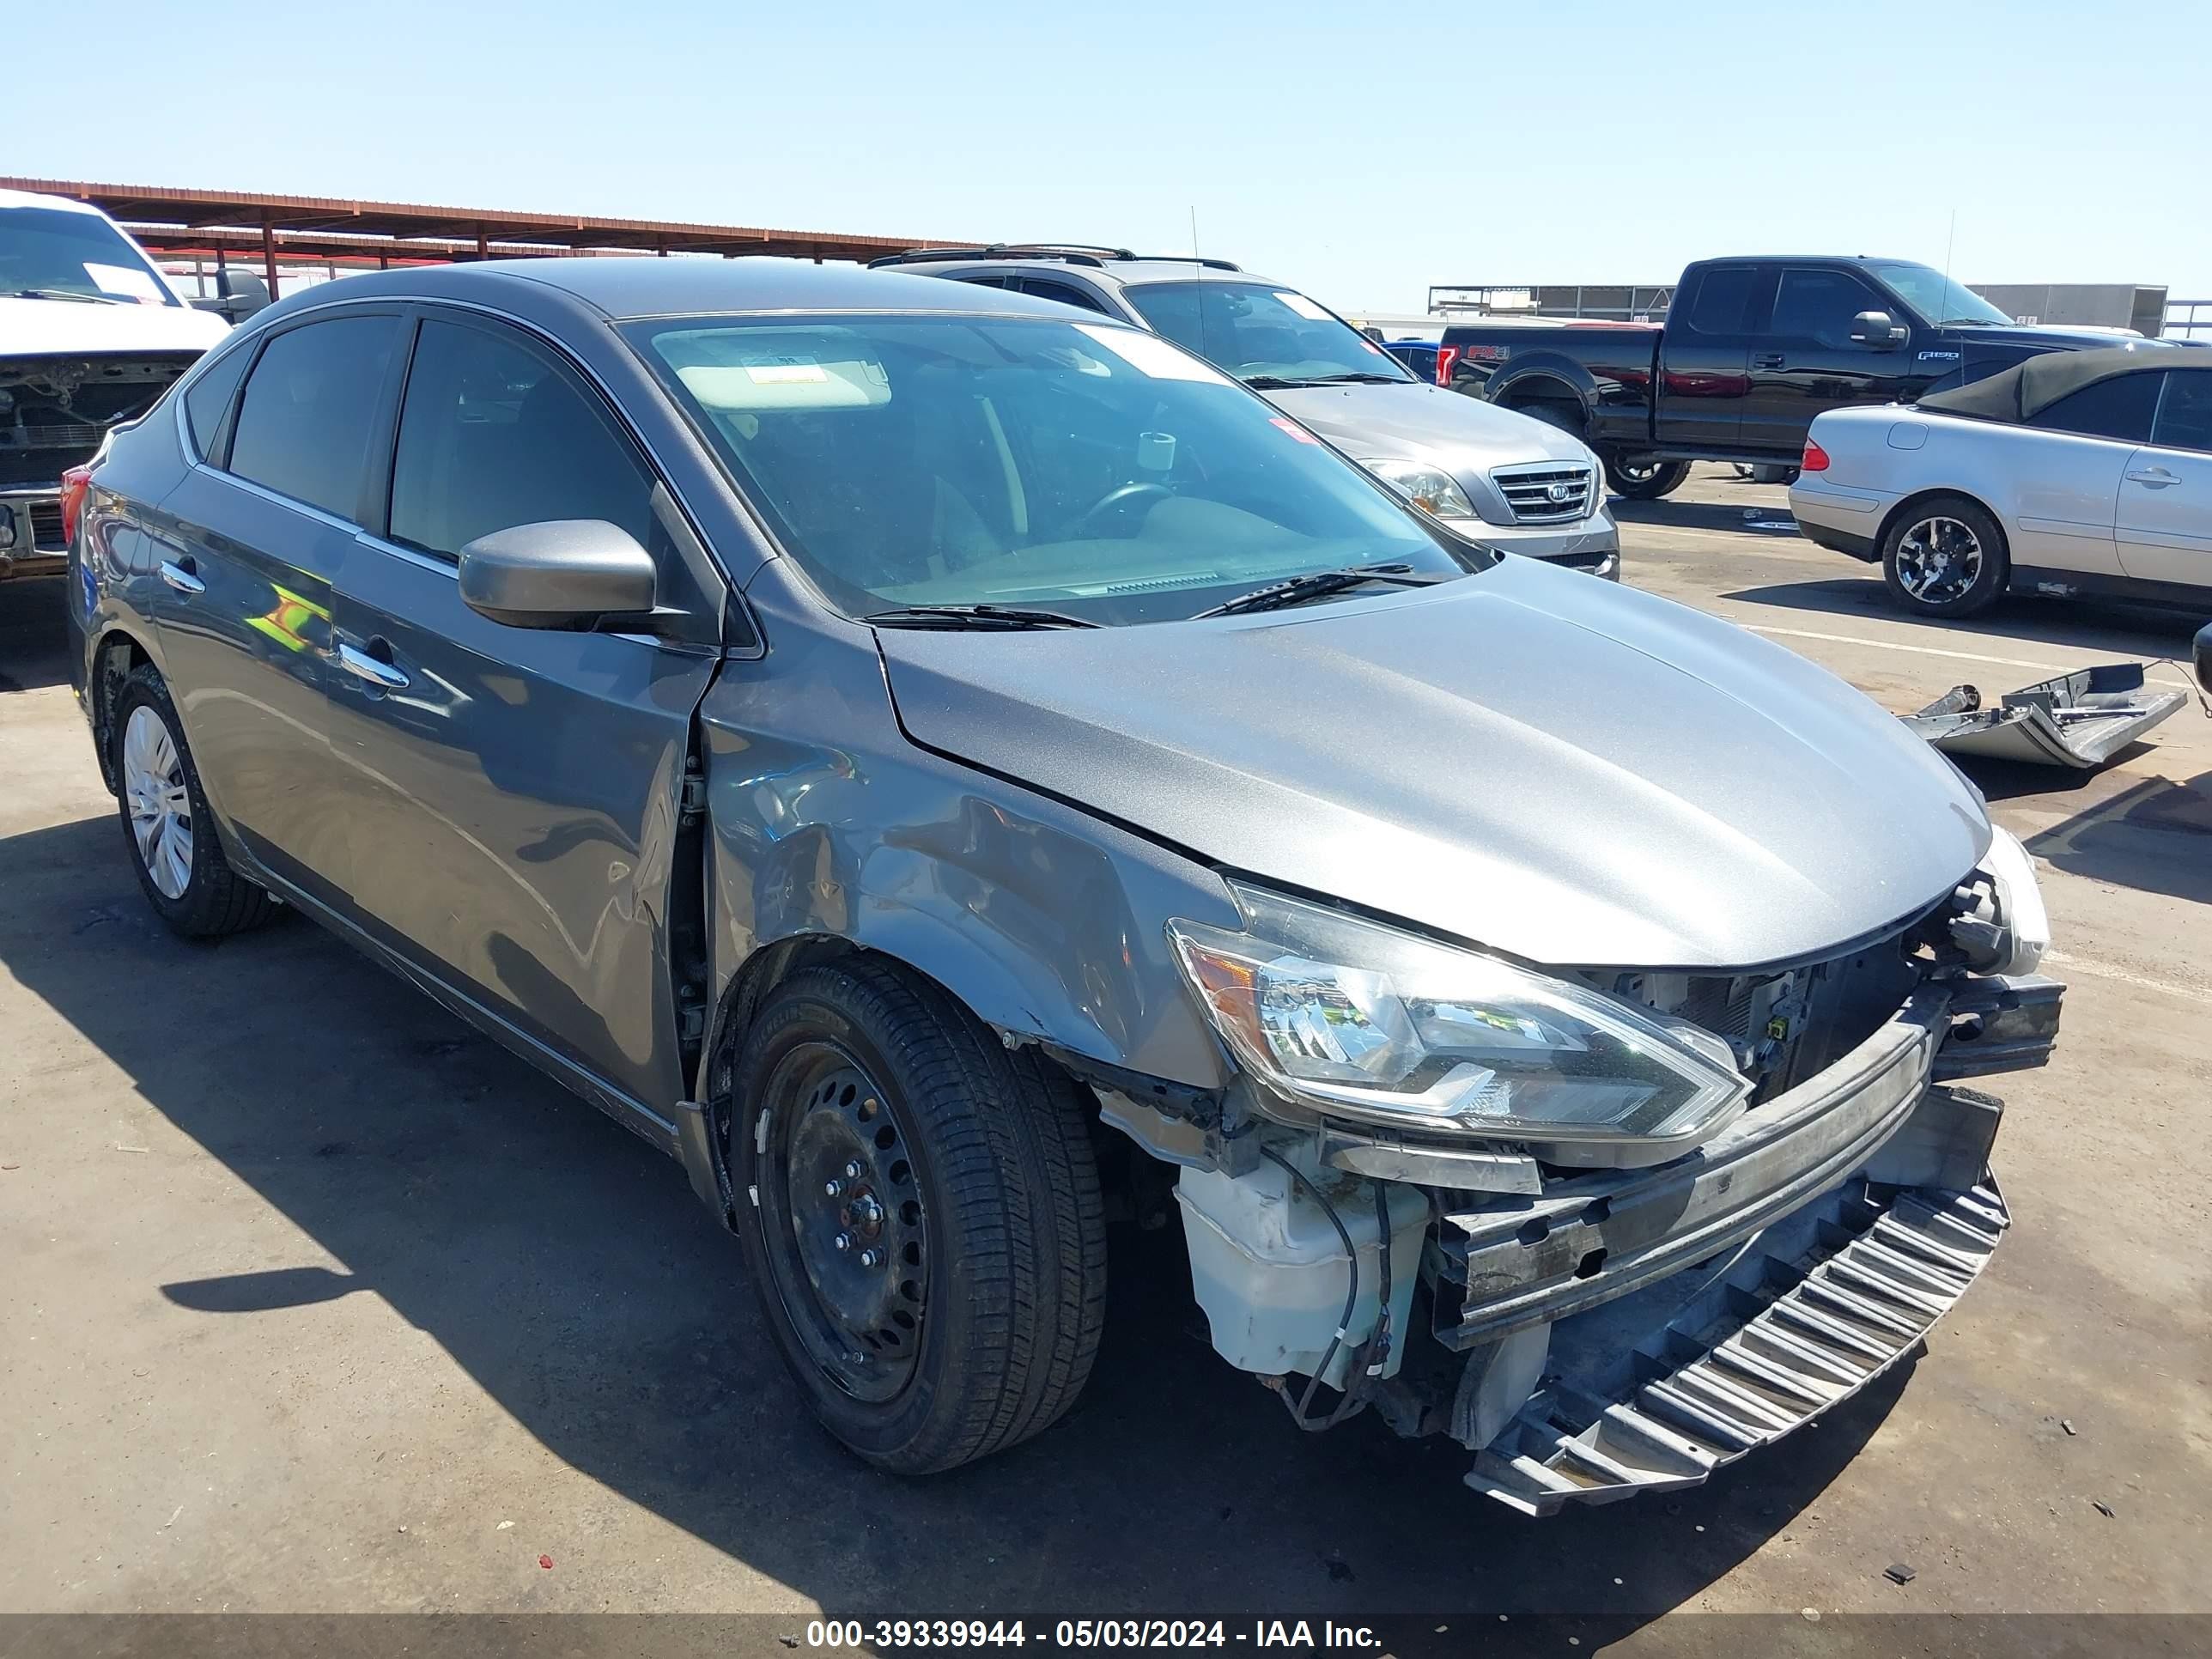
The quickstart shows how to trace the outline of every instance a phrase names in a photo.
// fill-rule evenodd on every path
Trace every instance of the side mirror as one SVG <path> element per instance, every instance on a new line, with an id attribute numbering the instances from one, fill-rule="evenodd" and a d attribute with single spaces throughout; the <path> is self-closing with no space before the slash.
<path id="1" fill-rule="evenodd" d="M 1849 336 L 1852 342 L 1883 349 L 1904 343 L 1909 337 L 1909 331 L 1905 326 L 1896 324 L 1887 311 L 1872 310 L 1856 313 Z"/>
<path id="2" fill-rule="evenodd" d="M 647 617 L 655 609 L 656 569 L 651 556 L 626 531 L 601 520 L 549 520 L 494 532 L 468 543 L 459 552 L 459 586 L 464 603 L 489 619 L 508 626 L 544 629 L 586 628 L 608 617 Z"/>

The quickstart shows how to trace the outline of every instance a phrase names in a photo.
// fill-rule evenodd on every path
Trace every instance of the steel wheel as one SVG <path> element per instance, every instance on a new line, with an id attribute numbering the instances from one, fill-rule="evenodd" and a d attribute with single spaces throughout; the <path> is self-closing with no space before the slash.
<path id="1" fill-rule="evenodd" d="M 1982 541 L 1972 527 L 1956 518 L 1937 514 L 1923 518 L 1907 527 L 1897 545 L 1894 562 L 1898 584 L 1909 597 L 1926 605 L 1945 606 L 1957 603 L 1981 578 L 1985 563 Z"/>
<path id="2" fill-rule="evenodd" d="M 760 1195 L 771 1278 L 797 1337 L 823 1376 L 854 1400 L 878 1403 L 894 1399 L 912 1382 L 919 1353 L 928 1274 L 928 1219 L 901 1127 L 886 1093 L 851 1056 L 832 1043 L 802 1043 L 781 1059 L 766 1093 L 767 1145 Z"/>
<path id="3" fill-rule="evenodd" d="M 131 710 L 122 743 L 123 784 L 131 826 L 145 872 L 161 894 L 171 899 L 182 899 L 191 882 L 193 865 L 192 810 L 179 749 L 166 724 L 151 708 L 143 705 Z"/>

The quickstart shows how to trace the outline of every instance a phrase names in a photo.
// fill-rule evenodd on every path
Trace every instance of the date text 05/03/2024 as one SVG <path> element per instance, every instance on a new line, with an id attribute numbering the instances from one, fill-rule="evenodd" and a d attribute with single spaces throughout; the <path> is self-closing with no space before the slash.
<path id="1" fill-rule="evenodd" d="M 1245 1647 L 1275 1650 L 1370 1650 L 1382 1646 L 1381 1638 L 1367 1626 L 1299 1620 L 1256 1620 L 1240 1626 L 1222 1620 L 1067 1619 L 1054 1620 L 834 1620 L 810 1621 L 805 1632 L 809 1648 L 831 1650 L 926 1648 L 1021 1648 L 1032 1644 L 1064 1650 Z"/>

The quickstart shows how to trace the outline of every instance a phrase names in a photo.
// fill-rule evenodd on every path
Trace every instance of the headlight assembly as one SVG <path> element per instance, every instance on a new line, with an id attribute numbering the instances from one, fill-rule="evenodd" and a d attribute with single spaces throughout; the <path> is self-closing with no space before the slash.
<path id="1" fill-rule="evenodd" d="M 1304 902 L 1232 884 L 1246 927 L 1237 933 L 1179 920 L 1168 926 L 1182 968 L 1216 1028 L 1265 1089 L 1313 1113 L 1439 1136 L 1613 1148 L 1603 1163 L 1653 1163 L 1709 1137 L 1740 1111 L 1750 1082 L 1643 1010 L 1583 986 Z"/>
<path id="2" fill-rule="evenodd" d="M 1461 485 L 1443 470 L 1425 463 L 1407 459 L 1369 459 L 1360 463 L 1421 508 L 1439 518 L 1473 518 L 1477 514 Z"/>
<path id="3" fill-rule="evenodd" d="M 2014 835 L 1993 823 L 1990 847 L 1977 873 L 1988 878 L 1989 895 L 1974 900 L 1974 908 L 1954 920 L 1951 933 L 1976 970 L 2017 977 L 2036 973 L 2051 941 L 2051 927 L 2032 857 Z"/>

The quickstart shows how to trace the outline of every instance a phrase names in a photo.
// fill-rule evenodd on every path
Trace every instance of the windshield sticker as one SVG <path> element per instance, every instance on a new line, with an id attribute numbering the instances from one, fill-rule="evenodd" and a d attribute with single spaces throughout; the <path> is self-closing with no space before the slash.
<path id="1" fill-rule="evenodd" d="M 1286 433 L 1299 442 L 1310 445 L 1318 445 L 1319 441 L 1303 428 L 1289 419 L 1278 416 L 1271 418 L 1271 423 Z"/>
<path id="2" fill-rule="evenodd" d="M 87 276 L 102 293 L 134 299 L 144 303 L 161 304 L 164 300 L 158 285 L 148 272 L 135 268 L 87 261 L 82 264 Z"/>
<path id="3" fill-rule="evenodd" d="M 1076 325 L 1079 330 L 1141 373 L 1153 379 L 1187 380 L 1221 385 L 1231 384 L 1224 375 L 1158 336 L 1107 325 Z"/>
<path id="4" fill-rule="evenodd" d="M 890 401 L 891 391 L 884 367 L 870 359 L 838 362 L 686 365 L 676 370 L 678 380 L 707 410 L 717 416 L 879 406 Z"/>
<path id="5" fill-rule="evenodd" d="M 1302 294 L 1288 291 L 1274 291 L 1273 297 L 1298 315 L 1310 320 L 1331 320 L 1330 315 L 1322 307 Z"/>
<path id="6" fill-rule="evenodd" d="M 797 362 L 746 366 L 746 372 L 754 384 L 763 386 L 811 383 L 817 384 L 825 382 L 828 377 L 823 368 L 817 363 Z"/>

